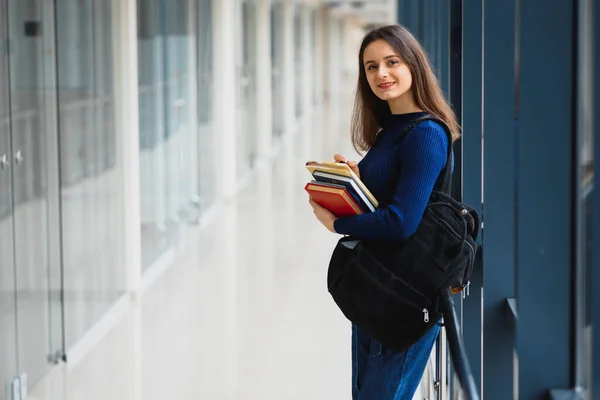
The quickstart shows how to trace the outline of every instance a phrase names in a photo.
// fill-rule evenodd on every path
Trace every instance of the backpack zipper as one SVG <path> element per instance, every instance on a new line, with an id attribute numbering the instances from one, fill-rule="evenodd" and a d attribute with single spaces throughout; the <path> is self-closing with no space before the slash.
<path id="1" fill-rule="evenodd" d="M 429 313 L 427 309 L 425 307 L 423 310 L 424 318 L 424 322 L 427 323 L 429 322 Z"/>
<path id="2" fill-rule="evenodd" d="M 471 280 L 467 281 L 466 285 L 463 286 L 462 297 L 462 299 L 466 299 L 470 294 L 470 281 Z"/>
<path id="3" fill-rule="evenodd" d="M 470 267 L 467 270 L 468 276 L 470 277 L 473 272 L 475 261 L 476 252 L 476 248 L 467 240 L 465 240 L 465 244 L 469 247 L 470 251 L 469 259 L 470 263 Z M 466 282 L 470 285 L 470 281 Z M 467 296 L 469 295 L 468 293 Z"/>

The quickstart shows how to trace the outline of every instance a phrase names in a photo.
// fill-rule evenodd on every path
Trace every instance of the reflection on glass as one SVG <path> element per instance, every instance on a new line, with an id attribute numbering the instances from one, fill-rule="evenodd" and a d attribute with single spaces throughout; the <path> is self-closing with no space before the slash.
<path id="1" fill-rule="evenodd" d="M 302 115 L 303 88 L 305 84 L 302 80 L 303 54 L 304 39 L 302 29 L 302 14 L 304 11 L 304 7 L 296 4 L 294 12 L 294 40 L 295 44 L 294 59 L 295 57 L 294 64 L 295 72 L 294 76 L 295 84 L 295 114 L 297 118 Z"/>
<path id="2" fill-rule="evenodd" d="M 197 46 L 196 33 L 196 13 L 207 13 L 206 4 L 191 0 L 141 0 L 137 2 L 138 12 L 138 55 L 140 122 L 140 167 L 142 235 L 142 263 L 146 270 L 164 251 L 179 240 L 179 231 L 183 224 L 197 219 L 201 200 L 199 193 L 198 158 L 200 144 L 198 136 L 199 121 L 208 122 L 207 113 L 196 115 L 206 97 L 198 97 L 198 89 L 206 89 L 206 84 L 198 85 L 200 75 L 207 73 L 198 68 L 198 51 L 206 52 L 206 41 Z"/>
<path id="3" fill-rule="evenodd" d="M 5 108 L 10 114 L 10 140 L 13 148 L 7 152 L 7 161 L 11 164 L 9 169 L 12 174 L 13 232 L 13 262 L 8 265 L 14 267 L 16 276 L 12 283 L 16 285 L 17 339 L 16 344 L 19 369 L 27 372 L 30 380 L 36 383 L 49 368 L 47 360 L 50 335 L 49 299 L 50 295 L 48 279 L 49 273 L 48 241 L 49 237 L 48 214 L 47 169 L 46 150 L 49 132 L 53 129 L 46 112 L 55 102 L 54 96 L 46 96 L 46 90 L 52 88 L 51 82 L 46 81 L 44 73 L 45 62 L 53 65 L 53 58 L 46 55 L 44 37 L 40 28 L 52 15 L 44 15 L 46 10 L 41 5 L 9 0 L 7 4 L 7 14 L 8 30 L 11 48 L 8 58 L 10 69 L 9 84 L 2 87 L 10 92 L 10 104 Z M 45 33 L 52 39 L 51 24 Z"/>
<path id="4" fill-rule="evenodd" d="M 581 256 L 582 260 L 584 289 L 581 295 L 584 308 L 583 327 L 583 338 L 584 344 L 580 348 L 584 355 L 581 368 L 587 375 L 587 382 L 591 382 L 592 362 L 592 352 L 590 351 L 592 347 L 592 308 L 593 302 L 592 297 L 593 289 L 592 285 L 593 270 L 592 255 L 593 237 L 592 233 L 593 217 L 592 197 L 594 189 L 593 185 L 594 171 L 593 160 L 591 157 L 586 160 L 582 158 L 581 169 L 581 185 L 580 212 L 580 235 Z M 587 132 L 589 141 L 593 141 L 591 129 Z M 592 146 L 589 150 L 585 149 L 588 154 L 591 153 Z"/>
<path id="5" fill-rule="evenodd" d="M 4 382 L 17 374 L 17 358 L 16 349 L 17 345 L 16 330 L 16 312 L 14 279 L 15 267 L 13 253 L 13 235 L 12 196 L 10 170 L 7 165 L 10 155 L 10 130 L 8 65 L 7 48 L 2 44 L 7 43 L 8 34 L 6 21 L 7 5 L 5 0 L 0 0 L 0 238 L 0 294 L 0 399 L 4 399 Z"/>
<path id="6" fill-rule="evenodd" d="M 592 22 L 591 1 L 585 0 L 578 3 L 579 20 L 578 29 L 578 88 L 577 111 L 578 165 L 577 244 L 577 289 L 575 293 L 577 297 L 576 318 L 576 385 L 583 388 L 591 389 L 592 357 L 592 284 L 593 280 L 592 257 L 593 236 L 592 232 L 593 218 L 594 161 L 593 87 L 591 83 L 593 79 Z"/>
<path id="7" fill-rule="evenodd" d="M 317 37 L 317 11 L 312 8 L 310 12 L 311 28 L 310 32 L 311 42 L 311 47 L 313 54 L 317 54 L 316 53 L 317 44 L 316 46 Z M 317 61 L 316 59 L 311 62 L 311 67 L 312 71 L 310 76 L 314 77 L 313 80 L 313 100 L 312 98 L 313 105 L 316 105 L 319 99 L 318 98 L 319 93 L 320 93 L 318 85 L 318 79 L 316 79 L 316 73 Z"/>
<path id="8" fill-rule="evenodd" d="M 578 300 L 578 344 L 577 348 L 579 363 L 577 367 L 578 373 L 578 384 L 583 387 L 591 381 L 592 355 L 592 307 L 593 303 L 592 294 L 593 286 L 592 254 L 593 238 L 592 234 L 593 216 L 594 169 L 593 150 L 593 131 L 592 126 L 589 122 L 591 117 L 588 113 L 584 118 L 588 119 L 580 133 L 579 154 L 579 175 L 578 238 L 577 242 L 578 250 L 578 275 L 579 279 L 577 292 Z"/>
<path id="9" fill-rule="evenodd" d="M 284 58 L 284 28 L 283 23 L 284 13 L 283 4 L 279 3 L 273 3 L 271 9 L 271 49 L 272 71 L 272 87 L 273 105 L 272 116 L 273 138 L 276 139 L 282 136 L 284 132 L 284 109 L 283 109 L 285 90 L 285 85 L 282 80 L 283 76 Z"/>
<path id="10" fill-rule="evenodd" d="M 238 127 L 236 131 L 236 145 L 238 178 L 247 175 L 255 160 L 257 151 L 257 139 L 256 102 L 257 90 L 256 83 L 257 79 L 256 72 L 256 4 L 250 0 L 246 0 L 241 3 L 241 29 L 238 29 L 239 40 L 238 51 L 239 91 L 239 104 L 237 110 Z"/>
<path id="11" fill-rule="evenodd" d="M 60 145 L 64 286 L 65 293 L 66 337 L 67 348 L 72 346 L 109 308 L 125 290 L 125 273 L 122 256 L 122 205 L 120 201 L 120 187 L 122 168 L 116 161 L 116 149 L 114 83 L 113 14 L 112 3 L 101 0 L 90 0 L 83 2 L 56 1 L 56 23 L 58 67 Z"/>
<path id="12" fill-rule="evenodd" d="M 199 0 L 198 4 L 196 37 L 198 52 L 197 56 L 198 64 L 198 122 L 200 151 L 199 156 L 200 169 L 199 186 L 199 200 L 203 210 L 213 204 L 216 198 L 216 181 L 213 138 L 212 121 L 212 107 L 213 73 L 212 64 L 213 60 L 212 51 L 212 0 Z"/>

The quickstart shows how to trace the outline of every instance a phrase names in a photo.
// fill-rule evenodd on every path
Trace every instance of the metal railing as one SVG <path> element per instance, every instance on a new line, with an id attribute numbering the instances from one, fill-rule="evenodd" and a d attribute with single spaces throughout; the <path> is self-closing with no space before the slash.
<path id="1" fill-rule="evenodd" d="M 429 360 L 421 382 L 421 395 L 417 398 L 444 400 L 454 399 L 459 400 L 479 400 L 480 396 L 468 360 L 459 323 L 450 289 L 446 288 L 440 293 L 440 306 L 444 319 L 444 324 L 436 343 L 436 347 Z M 450 358 L 454 367 L 454 373 L 451 377 L 447 372 L 447 348 L 450 352 Z M 451 393 L 450 380 L 455 383 Z"/>
<path id="2" fill-rule="evenodd" d="M 469 400 L 479 400 L 479 394 L 470 368 L 461 333 L 453 301 L 451 292 L 449 288 L 443 288 L 440 297 L 441 310 L 444 317 L 445 328 L 452 361 L 457 376 L 465 396 Z"/>

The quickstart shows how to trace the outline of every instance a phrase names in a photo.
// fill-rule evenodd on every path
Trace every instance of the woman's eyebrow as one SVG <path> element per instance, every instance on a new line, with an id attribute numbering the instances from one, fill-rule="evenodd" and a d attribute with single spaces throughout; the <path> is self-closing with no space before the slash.
<path id="1" fill-rule="evenodd" d="M 391 59 L 389 58 L 400 57 L 398 56 L 394 54 L 395 55 L 389 55 L 385 57 L 384 56 L 384 60 Z M 370 63 L 375 63 L 375 61 L 371 60 L 369 60 L 364 63 L 366 65 Z"/>

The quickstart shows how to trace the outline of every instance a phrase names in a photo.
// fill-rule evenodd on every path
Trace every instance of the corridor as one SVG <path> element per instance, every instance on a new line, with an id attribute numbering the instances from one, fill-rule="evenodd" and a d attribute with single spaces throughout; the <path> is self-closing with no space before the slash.
<path id="1" fill-rule="evenodd" d="M 303 186 L 311 179 L 304 162 L 330 160 L 335 152 L 356 159 L 348 131 L 356 82 L 366 60 L 357 58 L 364 35 L 375 27 L 400 23 L 421 45 L 435 75 L 419 81 L 418 65 L 410 72 L 411 91 L 418 94 L 436 78 L 443 96 L 459 120 L 461 137 L 454 144 L 453 198 L 476 209 L 482 222 L 468 290 L 454 296 L 455 326 L 450 310 L 415 399 L 600 399 L 600 291 L 600 259 L 599 176 L 594 170 L 600 151 L 600 9 L 594 1 L 372 0 L 129 0 L 41 1 L 0 0 L 0 362 L 1 400 L 351 400 L 351 328 L 325 287 L 328 263 L 337 238 L 315 219 Z M 400 45 L 393 51 L 410 68 L 412 54 Z"/>

